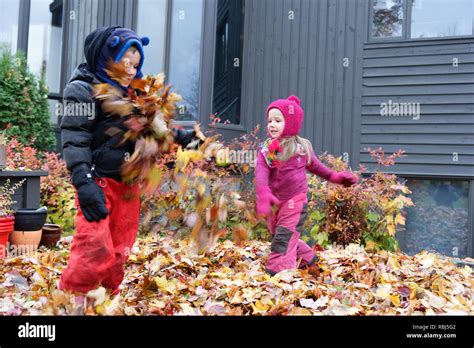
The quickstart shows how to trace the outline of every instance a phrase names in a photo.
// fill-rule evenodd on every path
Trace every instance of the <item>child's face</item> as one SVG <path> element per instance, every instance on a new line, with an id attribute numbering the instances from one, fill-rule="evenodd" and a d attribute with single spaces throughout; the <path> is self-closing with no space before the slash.
<path id="1" fill-rule="evenodd" d="M 280 137 L 283 132 L 285 125 L 285 120 L 283 115 L 279 109 L 273 108 L 269 110 L 268 117 L 268 121 L 267 130 L 270 135 L 273 139 Z"/>
<path id="2" fill-rule="evenodd" d="M 122 63 L 126 69 L 127 73 L 129 77 L 127 85 L 123 85 L 124 87 L 128 87 L 133 79 L 134 79 L 137 73 L 137 69 L 139 65 L 141 57 L 140 53 L 139 52 L 136 48 L 132 47 L 130 47 L 125 53 L 120 61 L 121 65 Z"/>

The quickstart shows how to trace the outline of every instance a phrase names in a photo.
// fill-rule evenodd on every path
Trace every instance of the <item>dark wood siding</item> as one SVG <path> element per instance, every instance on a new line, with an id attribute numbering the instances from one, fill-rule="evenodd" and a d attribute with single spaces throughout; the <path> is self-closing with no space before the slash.
<path id="1" fill-rule="evenodd" d="M 411 174 L 431 176 L 474 176 L 474 39 L 431 40 L 397 43 L 369 44 L 365 45 L 363 68 L 361 141 L 360 145 L 361 163 L 372 169 L 373 162 L 365 148 L 382 146 L 386 151 L 405 150 L 408 156 L 404 159 L 399 160 L 393 171 L 399 174 Z M 404 116 L 380 116 L 380 105 L 389 101 L 400 103 L 420 103 L 420 116 L 418 120 Z M 453 58 L 458 58 L 458 67 L 453 66 Z M 457 161 L 452 160 L 457 152 Z"/>
<path id="2" fill-rule="evenodd" d="M 272 100 L 294 94 L 300 97 L 305 113 L 305 120 L 301 135 L 311 140 L 317 153 L 327 151 L 339 155 L 348 152 L 351 165 L 357 165 L 359 160 L 359 130 L 360 126 L 362 62 L 363 44 L 367 34 L 368 1 L 364 0 L 247 0 L 245 8 L 242 108 L 243 122 L 247 131 L 251 130 L 257 123 L 265 127 L 265 108 Z M 294 20 L 289 20 L 289 11 L 294 11 Z M 349 67 L 343 67 L 344 58 L 348 58 Z"/>
<path id="3" fill-rule="evenodd" d="M 134 1 L 122 0 L 69 0 L 70 10 L 75 13 L 67 15 L 68 34 L 68 38 L 70 45 L 68 53 L 67 66 L 68 77 L 70 77 L 76 66 L 85 61 L 85 58 L 83 54 L 84 42 L 87 35 L 98 27 L 105 26 L 119 25 L 131 28 L 133 15 Z M 74 15 L 74 19 L 71 19 L 71 15 Z"/>
<path id="4" fill-rule="evenodd" d="M 69 27 L 68 30 L 70 44 L 67 63 L 68 63 L 68 77 L 70 77 L 77 66 L 78 65 L 86 60 L 83 55 L 85 37 L 97 27 L 97 12 L 99 0 L 70 0 L 70 11 L 72 11 L 69 16 L 69 20 L 67 22 Z"/>
<path id="5" fill-rule="evenodd" d="M 101 0 L 98 4 L 98 26 L 111 26 L 118 25 L 130 28 L 132 27 L 133 7 L 134 0 Z"/>

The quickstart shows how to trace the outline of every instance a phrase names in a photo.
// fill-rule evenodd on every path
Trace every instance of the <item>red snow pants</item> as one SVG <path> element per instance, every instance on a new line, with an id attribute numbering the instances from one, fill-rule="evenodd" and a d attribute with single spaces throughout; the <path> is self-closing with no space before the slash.
<path id="1" fill-rule="evenodd" d="M 272 275 L 286 269 L 296 269 L 298 260 L 301 258 L 300 268 L 312 264 L 316 259 L 315 252 L 303 241 L 299 239 L 303 226 L 308 214 L 307 198 L 305 193 L 294 196 L 293 198 L 281 203 L 276 214 L 271 214 L 267 221 L 269 229 L 272 235 L 271 252 L 268 259 L 266 269 Z"/>
<path id="2" fill-rule="evenodd" d="M 62 290 L 85 293 L 102 285 L 116 293 L 124 277 L 124 266 L 137 235 L 140 216 L 140 202 L 138 185 L 130 185 L 108 178 L 95 179 L 103 190 L 109 215 L 98 222 L 87 222 L 81 210 L 76 192 L 76 204 L 78 208 L 76 223 L 76 233 L 74 237 L 67 267 L 63 270 L 59 287 Z"/>

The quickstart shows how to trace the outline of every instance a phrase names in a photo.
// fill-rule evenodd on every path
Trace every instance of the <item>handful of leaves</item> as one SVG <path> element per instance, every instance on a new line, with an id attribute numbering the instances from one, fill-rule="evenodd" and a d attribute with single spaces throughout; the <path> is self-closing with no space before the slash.
<path id="1" fill-rule="evenodd" d="M 126 97 L 120 89 L 108 84 L 95 85 L 95 97 L 102 102 L 102 107 L 105 112 L 127 118 L 124 123 L 128 130 L 123 135 L 122 143 L 128 140 L 135 141 L 135 152 L 122 164 L 121 172 L 124 182 L 139 182 L 144 194 L 154 194 L 160 185 L 166 169 L 161 169 L 157 160 L 164 154 L 173 150 L 174 138 L 171 126 L 177 102 L 181 100 L 180 96 L 170 91 L 171 85 L 164 86 L 164 74 L 132 80 Z M 246 204 L 235 196 L 229 197 L 223 192 L 223 188 L 209 192 L 211 187 L 207 173 L 198 167 L 217 156 L 218 151 L 223 150 L 223 144 L 217 141 L 218 135 L 206 137 L 196 124 L 195 129 L 196 141 L 200 143 L 198 149 L 192 150 L 177 148 L 175 167 L 170 178 L 178 185 L 177 200 L 183 201 L 187 195 L 196 194 L 196 204 L 192 212 L 185 219 L 187 225 L 192 229 L 191 238 L 195 241 L 199 251 L 202 252 L 215 246 L 218 238 L 228 231 L 221 226 L 227 219 L 227 210 L 232 207 L 244 211 Z M 109 76 L 122 85 L 126 84 L 127 73 L 124 66 L 110 61 L 106 71 Z M 247 238 L 246 229 L 237 225 L 232 232 L 234 237 L 239 243 Z M 122 131 L 118 129 L 108 129 L 108 134 L 113 136 Z M 218 197 L 214 201 L 213 196 Z"/>
<path id="2" fill-rule="evenodd" d="M 107 113 L 117 115 L 121 117 L 127 117 L 123 124 L 129 129 L 124 133 L 120 145 L 128 140 L 135 141 L 135 149 L 133 153 L 124 163 L 121 168 L 121 174 L 125 182 L 138 182 L 145 193 L 150 193 L 157 189 L 161 180 L 161 172 L 156 162 L 157 156 L 170 151 L 174 142 L 174 137 L 170 128 L 176 107 L 176 102 L 181 101 L 181 96 L 170 91 L 171 85 L 164 85 L 165 75 L 162 73 L 155 76 L 146 76 L 142 78 L 132 80 L 127 96 L 124 96 L 122 91 L 109 84 L 99 84 L 94 87 L 95 98 L 101 101 L 103 110 Z M 111 78 L 121 84 L 125 81 L 127 76 L 126 69 L 122 64 L 109 61 L 106 71 Z M 108 134 L 113 136 L 122 130 L 116 129 L 108 129 Z"/>
<path id="3" fill-rule="evenodd" d="M 211 176 L 200 168 L 199 163 L 216 157 L 219 150 L 223 149 L 223 144 L 216 141 L 218 136 L 206 137 L 204 143 L 196 150 L 186 150 L 178 149 L 174 171 L 172 173 L 172 178 L 179 188 L 177 195 L 177 200 L 184 201 L 187 195 L 192 194 L 195 198 L 195 206 L 183 220 L 191 230 L 191 238 L 194 242 L 198 252 L 202 253 L 214 247 L 220 237 L 224 237 L 230 230 L 225 226 L 228 221 L 228 211 L 239 211 L 247 217 L 252 217 L 252 213 L 248 209 L 247 205 L 244 201 L 240 200 L 241 196 L 237 192 L 227 189 L 223 176 L 218 182 L 212 182 Z M 239 224 L 232 228 L 232 234 L 235 242 L 239 244 L 247 239 L 247 230 L 243 225 Z"/>

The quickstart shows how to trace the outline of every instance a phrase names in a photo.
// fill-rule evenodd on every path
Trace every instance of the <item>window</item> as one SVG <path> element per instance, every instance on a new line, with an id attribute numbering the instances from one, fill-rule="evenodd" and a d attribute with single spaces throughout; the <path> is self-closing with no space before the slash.
<path id="1" fill-rule="evenodd" d="M 17 47 L 18 33 L 19 10 L 20 6 L 20 0 L 0 0 L 0 44 L 6 44 L 10 48 L 13 53 L 16 52 Z"/>
<path id="2" fill-rule="evenodd" d="M 215 52 L 214 86 L 213 91 L 213 113 L 223 121 L 227 121 L 233 124 L 240 125 L 240 111 L 241 91 L 242 73 L 241 69 L 242 63 L 243 33 L 243 0 L 218 0 L 217 7 L 216 41 Z"/>
<path id="3" fill-rule="evenodd" d="M 414 254 L 426 250 L 432 250 L 448 256 L 461 257 L 468 257 L 468 197 L 469 185 L 468 181 L 430 180 L 408 179 L 407 184 L 412 192 L 412 199 L 415 205 L 407 210 L 406 230 L 398 236 L 401 249 L 408 254 Z"/>
<path id="4" fill-rule="evenodd" d="M 440 37 L 450 36 L 469 35 L 473 34 L 474 4 L 474 0 L 412 0 L 411 25 L 411 38 L 417 38 Z"/>
<path id="5" fill-rule="evenodd" d="M 57 104 L 61 102 L 55 99 L 48 99 L 49 107 L 51 118 L 51 123 L 54 124 L 58 124 L 58 119 Z"/>
<path id="6" fill-rule="evenodd" d="M 412 39 L 446 37 L 450 37 L 470 35 L 474 35 L 474 0 L 372 0 L 371 15 L 372 20 L 371 27 L 371 39 Z"/>
<path id="7" fill-rule="evenodd" d="M 175 120 L 182 121 L 195 121 L 198 119 L 199 95 L 201 44 L 201 36 L 203 8 L 203 0 L 172 0 L 171 17 L 168 77 L 168 81 L 173 85 L 173 89 L 182 96 L 183 101 L 178 104 L 178 113 Z"/>
<path id="8" fill-rule="evenodd" d="M 142 70 L 144 74 L 156 74 L 164 71 L 167 76 L 167 80 L 172 86 L 173 91 L 182 96 L 182 101 L 178 103 L 177 114 L 174 120 L 181 121 L 197 121 L 199 106 L 199 92 L 201 59 L 202 23 L 204 0 L 138 0 L 137 7 L 136 31 L 141 36 L 149 36 L 150 44 L 145 47 L 145 62 Z"/>
<path id="9" fill-rule="evenodd" d="M 137 33 L 141 36 L 146 36 L 150 38 L 150 44 L 145 47 L 145 61 L 141 71 L 145 74 L 155 75 L 165 70 L 164 61 L 164 57 L 166 50 L 166 24 L 167 2 L 166 0 L 139 0 L 137 7 Z"/>
<path id="10" fill-rule="evenodd" d="M 403 21 L 403 10 L 404 0 L 374 0 L 372 16 L 373 20 L 372 31 L 372 35 L 374 38 L 389 37 L 402 37 Z"/>
<path id="11" fill-rule="evenodd" d="M 45 77 L 50 93 L 60 93 L 61 62 L 62 42 L 62 20 L 63 4 L 62 0 L 31 0 L 30 19 L 28 38 L 28 63 L 31 71 L 37 75 L 45 74 Z"/>

